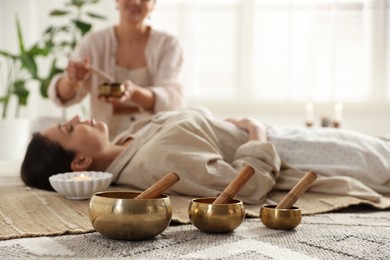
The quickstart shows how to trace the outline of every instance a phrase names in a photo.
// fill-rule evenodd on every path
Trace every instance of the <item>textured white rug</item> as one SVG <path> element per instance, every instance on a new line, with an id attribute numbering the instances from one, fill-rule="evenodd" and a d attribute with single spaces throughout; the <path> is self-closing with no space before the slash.
<path id="1" fill-rule="evenodd" d="M 95 232 L 86 234 L 49 237 L 24 238 L 0 241 L 0 259 L 26 258 L 31 259 L 169 259 L 309 259 L 390 259 L 390 211 L 370 212 L 366 210 L 358 213 L 336 213 L 304 216 L 303 221 L 294 231 L 281 231 L 268 229 L 262 225 L 259 219 L 247 219 L 235 232 L 228 234 L 209 234 L 201 232 L 191 225 L 169 226 L 162 234 L 151 240 L 139 242 L 113 240 L 106 238 Z"/>
<path id="2" fill-rule="evenodd" d="M 234 233 L 217 235 L 200 232 L 192 224 L 169 226 L 162 234 L 151 240 L 139 242 L 123 241 L 108 239 L 93 231 L 87 217 L 86 202 L 67 201 L 57 194 L 20 187 L 20 181 L 15 176 L 15 164 L 0 164 L 0 237 L 0 254 L 0 259 L 132 259 L 304 259 L 390 259 L 390 215 L 388 198 L 381 204 L 376 205 L 358 200 L 344 197 L 325 197 L 321 195 L 308 194 L 307 200 L 303 197 L 298 202 L 305 213 L 310 214 L 344 208 L 351 205 L 370 204 L 356 212 L 349 207 L 347 212 L 305 215 L 300 226 L 295 231 L 281 231 L 266 229 L 258 218 L 246 219 Z M 258 214 L 259 206 L 247 212 L 251 216 Z M 181 220 L 188 216 L 184 213 L 175 215 L 176 220 Z M 271 200 L 279 201 L 283 194 L 275 194 Z M 388 208 L 384 211 L 375 211 L 372 207 L 379 208 Z M 183 205 L 188 205 L 188 201 L 183 200 Z M 10 210 L 16 208 L 20 210 Z"/>

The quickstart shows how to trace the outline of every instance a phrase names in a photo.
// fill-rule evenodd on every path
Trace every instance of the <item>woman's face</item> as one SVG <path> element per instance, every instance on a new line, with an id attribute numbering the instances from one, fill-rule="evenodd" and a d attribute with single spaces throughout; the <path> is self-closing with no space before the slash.
<path id="1" fill-rule="evenodd" d="M 55 126 L 46 129 L 41 132 L 42 135 L 60 144 L 63 148 L 74 151 L 83 155 L 93 157 L 99 155 L 109 143 L 109 140 L 107 126 L 105 123 L 99 121 L 91 120 L 87 120 L 81 121 L 80 116 L 76 116 L 64 124 Z"/>
<path id="2" fill-rule="evenodd" d="M 142 23 L 148 16 L 153 10 L 155 5 L 155 0 L 116 0 L 118 5 L 119 11 L 122 18 L 123 19 L 130 22 L 135 23 Z"/>

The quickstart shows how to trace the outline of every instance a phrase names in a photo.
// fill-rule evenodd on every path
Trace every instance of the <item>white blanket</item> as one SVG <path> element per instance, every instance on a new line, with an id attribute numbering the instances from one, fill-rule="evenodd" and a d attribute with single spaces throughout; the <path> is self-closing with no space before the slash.
<path id="1" fill-rule="evenodd" d="M 274 144 L 280 156 L 282 161 L 295 168 L 305 170 L 312 170 L 323 176 L 340 176 L 351 177 L 358 180 L 377 192 L 384 194 L 390 194 L 390 144 L 384 140 L 357 132 L 345 129 L 325 128 L 313 128 L 281 127 L 270 127 L 268 132 L 270 142 Z"/>

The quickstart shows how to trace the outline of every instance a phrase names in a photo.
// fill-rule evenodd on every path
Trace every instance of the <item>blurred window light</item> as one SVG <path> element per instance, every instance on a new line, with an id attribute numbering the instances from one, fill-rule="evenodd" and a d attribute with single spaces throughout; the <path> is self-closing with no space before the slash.
<path id="1" fill-rule="evenodd" d="M 165 0 L 158 1 L 151 21 L 156 27 L 173 33 L 179 38 L 184 50 L 185 56 L 184 78 L 188 97 L 193 100 L 236 100 L 259 102 L 304 102 L 308 100 L 315 102 L 350 102 L 355 103 L 390 102 L 389 66 L 390 34 L 389 0 L 383 0 L 204 0 Z"/>

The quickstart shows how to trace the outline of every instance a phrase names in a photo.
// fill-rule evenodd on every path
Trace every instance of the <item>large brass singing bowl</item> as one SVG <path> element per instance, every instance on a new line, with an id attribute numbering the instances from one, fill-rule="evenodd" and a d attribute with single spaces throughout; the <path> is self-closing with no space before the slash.
<path id="1" fill-rule="evenodd" d="M 240 226 L 245 216 L 245 212 L 243 202 L 239 200 L 234 200 L 228 204 L 212 204 L 216 198 L 197 198 L 192 200 L 189 206 L 188 212 L 191 223 L 197 228 L 202 231 L 212 233 L 226 233 L 231 232 L 235 229 Z"/>
<path id="2" fill-rule="evenodd" d="M 300 208 L 294 207 L 287 209 L 275 209 L 276 205 L 263 205 L 260 210 L 260 218 L 263 224 L 267 227 L 272 229 L 289 230 L 293 229 L 298 226 L 301 222 L 302 217 Z"/>
<path id="3" fill-rule="evenodd" d="M 106 237 L 125 240 L 143 240 L 150 239 L 163 232 L 169 225 L 172 215 L 172 211 L 169 197 L 165 195 L 155 199 L 134 199 L 139 193 L 134 192 L 112 191 L 107 192 L 99 192 L 94 194 L 89 203 L 89 217 L 95 230 Z"/>

